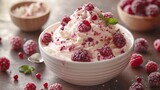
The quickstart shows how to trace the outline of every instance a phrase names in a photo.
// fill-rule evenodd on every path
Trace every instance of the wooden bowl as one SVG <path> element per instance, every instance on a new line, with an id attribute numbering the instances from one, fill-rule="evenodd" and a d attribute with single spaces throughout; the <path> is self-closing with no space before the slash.
<path id="1" fill-rule="evenodd" d="M 120 18 L 125 25 L 132 30 L 136 31 L 140 31 L 144 32 L 145 31 L 152 30 L 154 28 L 158 27 L 160 24 L 160 15 L 155 17 L 147 16 L 141 16 L 131 15 L 123 11 L 121 7 L 120 8 L 120 4 L 118 4 L 117 7 L 118 13 Z"/>
<path id="2" fill-rule="evenodd" d="M 25 5 L 30 5 L 32 3 L 38 2 L 34 0 L 35 1 L 29 0 L 31 1 L 25 1 L 19 2 L 17 3 L 12 6 L 11 6 L 10 10 L 10 14 L 11 18 L 15 25 L 19 27 L 22 31 L 31 32 L 38 30 L 40 30 L 42 27 L 47 21 L 49 17 L 50 13 L 50 9 L 48 5 L 46 3 L 42 2 L 44 5 L 46 9 L 46 13 L 45 11 L 42 15 L 38 16 L 28 17 L 22 17 L 18 16 L 13 13 L 13 9 L 14 11 L 15 9 Z"/>

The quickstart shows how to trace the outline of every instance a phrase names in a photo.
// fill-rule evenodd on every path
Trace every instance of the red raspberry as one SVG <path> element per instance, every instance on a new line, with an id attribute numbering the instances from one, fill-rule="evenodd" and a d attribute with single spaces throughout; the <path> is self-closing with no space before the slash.
<path id="1" fill-rule="evenodd" d="M 134 14 L 136 15 L 145 16 L 146 14 L 145 13 L 145 9 L 148 4 L 149 3 L 145 0 L 134 0 L 131 6 L 131 8 Z"/>
<path id="2" fill-rule="evenodd" d="M 91 26 L 89 22 L 90 21 L 84 20 L 83 19 L 82 23 L 79 24 L 78 28 L 79 32 L 83 32 L 82 33 L 84 32 L 88 32 L 91 28 Z"/>
<path id="3" fill-rule="evenodd" d="M 51 40 L 52 42 L 52 35 L 49 33 L 44 33 L 42 36 L 42 43 L 46 45 L 48 45 Z"/>
<path id="4" fill-rule="evenodd" d="M 137 82 L 140 83 L 141 83 L 142 79 L 141 77 L 137 77 Z"/>
<path id="5" fill-rule="evenodd" d="M 36 90 L 36 85 L 34 83 L 28 82 L 30 83 L 27 83 L 24 89 L 25 90 Z"/>
<path id="6" fill-rule="evenodd" d="M 126 39 L 124 38 L 124 34 L 123 36 L 119 30 L 114 34 L 113 35 L 113 42 L 117 48 L 122 48 L 126 43 Z"/>
<path id="7" fill-rule="evenodd" d="M 138 38 L 136 39 L 134 45 L 135 43 L 134 48 L 134 50 L 137 52 L 142 52 L 140 53 L 145 52 L 146 52 L 148 48 L 148 43 L 146 39 L 142 38 Z"/>
<path id="8" fill-rule="evenodd" d="M 146 7 L 146 15 L 149 16 L 158 16 L 160 14 L 160 10 L 158 6 L 156 5 L 151 5 L 153 4 L 149 5 Z"/>
<path id="9" fill-rule="evenodd" d="M 95 16 L 92 16 L 92 20 L 97 20 L 97 15 L 93 15 Z"/>
<path id="10" fill-rule="evenodd" d="M 148 77 L 148 81 L 151 86 L 160 86 L 160 73 L 158 72 L 154 72 L 150 73 L 150 75 Z"/>
<path id="11" fill-rule="evenodd" d="M 48 88 L 48 83 L 47 82 L 43 84 L 44 88 Z"/>
<path id="12" fill-rule="evenodd" d="M 103 57 L 107 57 L 109 59 L 113 57 L 114 56 L 112 51 L 111 48 L 106 45 L 105 45 L 100 49 L 98 50 Z"/>
<path id="13" fill-rule="evenodd" d="M 17 50 L 21 49 L 22 47 L 22 38 L 18 36 L 15 36 L 11 38 L 10 42 L 12 49 Z"/>
<path id="14" fill-rule="evenodd" d="M 41 79 L 41 74 L 39 73 L 37 73 L 36 76 L 37 79 Z"/>
<path id="15" fill-rule="evenodd" d="M 105 12 L 104 15 L 104 17 L 109 18 L 113 18 L 113 14 L 110 12 Z"/>
<path id="16" fill-rule="evenodd" d="M 154 42 L 154 48 L 158 51 L 160 52 L 160 39 L 156 39 Z"/>
<path id="17" fill-rule="evenodd" d="M 124 13 L 125 12 L 129 14 L 133 15 L 133 12 L 131 8 L 131 5 L 127 5 L 124 9 Z"/>
<path id="18" fill-rule="evenodd" d="M 49 90 L 62 90 L 62 85 L 58 83 L 54 83 L 56 84 L 52 84 L 49 88 Z"/>
<path id="19" fill-rule="evenodd" d="M 15 81 L 18 81 L 18 75 L 14 75 L 13 77 Z"/>
<path id="20" fill-rule="evenodd" d="M 135 53 L 133 54 L 132 55 L 130 61 L 131 68 L 132 67 L 136 67 L 140 66 L 143 62 L 143 56 L 140 54 Z"/>
<path id="21" fill-rule="evenodd" d="M 23 52 L 19 52 L 18 55 L 20 59 L 23 59 Z"/>
<path id="22" fill-rule="evenodd" d="M 145 70 L 149 73 L 154 72 L 158 70 L 158 64 L 157 63 L 153 61 L 149 61 L 145 66 Z"/>
<path id="23" fill-rule="evenodd" d="M 148 3 L 153 4 L 158 0 L 147 0 Z"/>
<path id="24" fill-rule="evenodd" d="M 125 6 L 130 5 L 132 4 L 133 0 L 121 0 L 120 5 L 120 6 L 123 10 Z"/>
<path id="25" fill-rule="evenodd" d="M 23 46 L 23 49 L 26 54 L 30 55 L 34 54 L 37 50 L 37 43 L 36 42 L 32 40 L 28 40 L 28 42 L 27 40 Z"/>
<path id="26" fill-rule="evenodd" d="M 0 60 L 0 71 L 5 71 L 9 69 L 10 65 L 10 61 L 5 57 L 1 57 Z"/>
<path id="27" fill-rule="evenodd" d="M 138 82 L 134 82 L 129 88 L 129 90 L 144 90 L 143 84 Z"/>
<path id="28" fill-rule="evenodd" d="M 70 16 L 66 15 L 65 15 L 61 22 L 61 25 L 64 26 L 71 20 Z"/>
<path id="29" fill-rule="evenodd" d="M 94 9 L 94 5 L 93 7 L 92 3 L 88 3 L 87 5 L 86 3 L 85 10 L 90 11 L 92 11 Z"/>
<path id="30" fill-rule="evenodd" d="M 90 62 L 90 58 L 89 58 L 87 50 L 81 49 L 80 50 L 73 53 L 71 57 L 71 60 L 75 61 L 84 62 Z"/>

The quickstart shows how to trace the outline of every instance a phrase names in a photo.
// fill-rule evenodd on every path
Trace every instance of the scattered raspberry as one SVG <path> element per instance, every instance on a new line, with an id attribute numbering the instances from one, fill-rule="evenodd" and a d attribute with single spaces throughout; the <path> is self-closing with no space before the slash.
<path id="1" fill-rule="evenodd" d="M 142 79 L 141 77 L 137 77 L 137 82 L 140 83 L 141 83 Z"/>
<path id="2" fill-rule="evenodd" d="M 153 61 L 149 61 L 145 66 L 145 70 L 149 73 L 154 72 L 158 70 L 158 64 L 157 63 Z"/>
<path id="3" fill-rule="evenodd" d="M 109 18 L 113 18 L 113 14 L 110 12 L 105 12 L 104 15 L 104 17 Z"/>
<path id="4" fill-rule="evenodd" d="M 48 88 L 48 83 L 47 82 L 43 84 L 44 88 Z"/>
<path id="5" fill-rule="evenodd" d="M 5 71 L 9 69 L 10 65 L 10 61 L 5 57 L 1 57 L 0 60 L 0 71 Z"/>
<path id="6" fill-rule="evenodd" d="M 92 16 L 92 20 L 97 20 L 97 15 L 93 15 L 95 16 Z"/>
<path id="7" fill-rule="evenodd" d="M 71 20 L 70 16 L 66 15 L 65 15 L 61 22 L 61 25 L 64 26 Z"/>
<path id="8" fill-rule="evenodd" d="M 106 45 L 105 45 L 100 49 L 98 50 L 103 57 L 107 57 L 109 59 L 113 57 L 114 56 L 112 51 L 111 48 Z"/>
<path id="9" fill-rule="evenodd" d="M 123 10 L 125 6 L 130 5 L 132 4 L 133 0 L 123 0 L 120 2 L 120 6 Z"/>
<path id="10" fill-rule="evenodd" d="M 129 90 L 144 90 L 143 84 L 138 82 L 134 82 L 129 88 Z"/>
<path id="11" fill-rule="evenodd" d="M 13 77 L 15 81 L 18 81 L 18 75 L 14 75 Z"/>
<path id="12" fill-rule="evenodd" d="M 49 90 L 62 90 L 62 85 L 58 83 L 54 83 L 56 84 L 52 84 L 49 88 Z"/>
<path id="13" fill-rule="evenodd" d="M 95 8 L 94 7 L 91 3 L 89 3 L 85 6 L 85 10 L 90 11 L 91 11 Z"/>
<path id="14" fill-rule="evenodd" d="M 44 33 L 42 36 L 42 43 L 45 43 L 43 44 L 48 45 L 49 43 L 52 39 L 52 35 L 49 33 Z"/>
<path id="15" fill-rule="evenodd" d="M 23 49 L 26 54 L 30 55 L 34 54 L 37 50 L 37 43 L 36 42 L 32 40 L 28 40 L 28 42 L 27 40 L 23 46 Z"/>
<path id="16" fill-rule="evenodd" d="M 133 13 L 132 8 L 131 10 L 131 5 L 127 5 L 124 9 L 124 13 L 125 12 L 132 15 Z"/>
<path id="17" fill-rule="evenodd" d="M 23 59 L 23 52 L 19 52 L 18 55 L 20 59 Z"/>
<path id="18" fill-rule="evenodd" d="M 160 86 L 160 73 L 158 72 L 154 72 L 150 73 L 150 75 L 148 77 L 148 81 L 151 86 Z"/>
<path id="19" fill-rule="evenodd" d="M 36 76 L 37 79 L 41 79 L 41 74 L 39 73 L 37 73 Z"/>
<path id="20" fill-rule="evenodd" d="M 91 26 L 89 22 L 90 21 L 84 20 L 83 19 L 82 23 L 79 24 L 78 28 L 79 32 L 83 32 L 82 33 L 84 32 L 88 32 L 91 28 Z"/>
<path id="21" fill-rule="evenodd" d="M 31 83 L 27 83 L 24 89 L 25 90 L 36 90 L 36 85 L 35 84 L 30 82 Z"/>
<path id="22" fill-rule="evenodd" d="M 117 48 L 121 48 L 126 44 L 126 40 L 119 30 L 114 34 L 113 35 L 113 41 Z"/>
<path id="23" fill-rule="evenodd" d="M 160 10 L 158 6 L 156 5 L 150 4 L 152 5 L 148 5 L 146 8 L 146 15 L 149 16 L 158 16 L 160 14 Z"/>
<path id="24" fill-rule="evenodd" d="M 137 52 L 142 52 L 140 53 L 145 52 L 148 50 L 148 43 L 146 39 L 142 38 L 138 38 L 136 39 L 134 45 L 135 43 L 134 48 L 134 50 Z"/>
<path id="25" fill-rule="evenodd" d="M 17 50 L 21 49 L 22 47 L 22 38 L 18 36 L 15 36 L 11 38 L 10 42 L 12 49 Z"/>
<path id="26" fill-rule="evenodd" d="M 140 66 L 143 62 L 143 56 L 140 54 L 135 53 L 133 54 L 132 55 L 130 61 L 131 68 L 132 67 L 136 67 Z"/>
<path id="27" fill-rule="evenodd" d="M 75 61 L 84 62 L 90 62 L 90 58 L 89 58 L 87 50 L 81 49 L 81 50 L 74 52 L 71 57 L 71 60 Z"/>
<path id="28" fill-rule="evenodd" d="M 160 52 L 160 39 L 156 39 L 154 42 L 154 48 L 158 51 Z"/>

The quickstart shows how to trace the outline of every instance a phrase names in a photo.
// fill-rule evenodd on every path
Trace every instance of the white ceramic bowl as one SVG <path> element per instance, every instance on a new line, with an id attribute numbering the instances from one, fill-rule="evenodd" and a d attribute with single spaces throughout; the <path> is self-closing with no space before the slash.
<path id="1" fill-rule="evenodd" d="M 59 23 L 55 23 L 57 24 L 54 24 L 49 27 L 42 32 L 39 38 L 39 44 L 40 52 L 43 58 L 45 63 L 49 68 L 51 70 L 60 78 L 63 80 L 73 84 L 86 86 L 93 85 L 101 84 L 110 80 L 115 77 L 119 74 L 125 69 L 129 62 L 133 49 L 133 47 L 134 39 L 132 35 L 127 29 L 120 25 L 116 25 L 120 28 L 121 31 L 125 33 L 126 38 L 129 42 L 130 43 L 129 50 L 122 54 L 110 60 L 94 62 L 77 62 L 61 60 L 56 57 L 51 56 L 44 48 L 43 44 L 41 42 L 41 36 L 46 32 L 50 32 L 56 29 L 59 25 Z"/>

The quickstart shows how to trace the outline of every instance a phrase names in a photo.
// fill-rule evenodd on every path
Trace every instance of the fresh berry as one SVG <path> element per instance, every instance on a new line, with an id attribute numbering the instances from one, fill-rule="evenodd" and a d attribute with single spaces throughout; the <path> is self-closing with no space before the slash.
<path id="1" fill-rule="evenodd" d="M 138 82 L 134 82 L 129 88 L 129 90 L 144 90 L 143 84 Z"/>
<path id="2" fill-rule="evenodd" d="M 112 51 L 111 48 L 106 45 L 105 45 L 100 49 L 98 50 L 103 57 L 107 57 L 109 59 L 113 57 L 114 56 Z"/>
<path id="3" fill-rule="evenodd" d="M 124 13 L 125 12 L 132 15 L 133 13 L 132 8 L 131 10 L 131 5 L 127 5 L 124 9 Z"/>
<path id="4" fill-rule="evenodd" d="M 95 8 L 94 7 L 91 3 L 89 3 L 85 6 L 85 10 L 90 11 L 91 11 Z"/>
<path id="5" fill-rule="evenodd" d="M 49 90 L 62 90 L 62 85 L 58 83 L 54 83 L 56 84 L 52 84 L 49 88 Z"/>
<path id="6" fill-rule="evenodd" d="M 145 66 L 145 70 L 149 73 L 154 72 L 158 70 L 158 64 L 157 63 L 153 61 L 149 61 Z"/>
<path id="7" fill-rule="evenodd" d="M 71 20 L 70 16 L 66 15 L 65 15 L 61 22 L 61 25 L 64 26 Z"/>
<path id="8" fill-rule="evenodd" d="M 26 54 L 30 55 L 34 54 L 37 50 L 37 43 L 33 40 L 28 40 L 28 42 L 27 40 L 23 46 L 23 49 Z"/>
<path id="9" fill-rule="evenodd" d="M 137 77 L 137 82 L 140 83 L 141 83 L 142 79 L 141 77 Z"/>
<path id="10" fill-rule="evenodd" d="M 145 0 L 134 0 L 131 6 L 131 8 L 134 14 L 136 15 L 145 16 L 145 9 L 148 4 L 149 3 Z"/>
<path id="11" fill-rule="evenodd" d="M 153 4 L 149 5 L 146 7 L 146 15 L 149 16 L 158 16 L 160 14 L 160 10 L 158 6 Z"/>
<path id="12" fill-rule="evenodd" d="M 160 73 L 158 72 L 154 72 L 150 73 L 150 75 L 148 77 L 148 81 L 151 86 L 160 86 Z"/>
<path id="13" fill-rule="evenodd" d="M 109 18 L 113 18 L 113 14 L 110 12 L 105 12 L 104 15 L 104 17 Z"/>
<path id="14" fill-rule="evenodd" d="M 5 57 L 1 57 L 0 60 L 0 71 L 4 71 L 8 70 L 10 66 L 10 62 L 9 59 L 8 59 Z"/>
<path id="15" fill-rule="evenodd" d="M 138 52 L 142 52 L 140 53 L 145 52 L 148 50 L 148 43 L 146 39 L 142 38 L 138 38 L 135 40 L 134 47 L 134 51 Z"/>
<path id="16" fill-rule="evenodd" d="M 153 4 L 158 0 L 147 0 L 148 3 Z"/>
<path id="17" fill-rule="evenodd" d="M 27 83 L 24 89 L 25 90 L 36 90 L 36 85 L 35 84 L 30 82 L 31 83 Z"/>
<path id="18" fill-rule="evenodd" d="M 12 49 L 17 50 L 21 49 L 22 47 L 22 38 L 18 36 L 15 36 L 11 38 L 10 42 Z"/>
<path id="19" fill-rule="evenodd" d="M 23 52 L 19 52 L 18 55 L 20 59 L 23 59 L 24 55 L 23 57 Z"/>
<path id="20" fill-rule="evenodd" d="M 41 74 L 39 73 L 37 73 L 36 76 L 37 79 L 41 79 Z"/>
<path id="21" fill-rule="evenodd" d="M 77 51 L 72 54 L 71 59 L 71 60 L 75 61 L 84 62 L 90 62 L 90 58 L 89 58 L 87 50 L 81 49 Z"/>
<path id="22" fill-rule="evenodd" d="M 42 43 L 45 43 L 43 44 L 48 45 L 49 43 L 52 39 L 52 35 L 49 33 L 44 33 L 42 36 Z"/>
<path id="23" fill-rule="evenodd" d="M 2 38 L 0 36 L 0 44 L 2 44 Z"/>
<path id="24" fill-rule="evenodd" d="M 121 0 L 120 5 L 120 6 L 123 10 L 125 6 L 130 5 L 132 4 L 133 0 Z"/>
<path id="25" fill-rule="evenodd" d="M 90 21 L 84 20 L 83 19 L 82 23 L 79 24 L 78 28 L 79 32 L 83 32 L 82 33 L 84 32 L 88 32 L 91 28 L 91 26 L 89 22 Z"/>
<path id="26" fill-rule="evenodd" d="M 132 55 L 130 61 L 131 68 L 132 67 L 136 67 L 140 66 L 143 62 L 143 56 L 140 54 L 135 53 L 133 54 Z"/>
<path id="27" fill-rule="evenodd" d="M 18 75 L 14 75 L 13 77 L 15 81 L 18 81 Z"/>
<path id="28" fill-rule="evenodd" d="M 126 43 L 126 39 L 124 38 L 124 34 L 123 36 L 119 30 L 114 34 L 113 35 L 113 42 L 117 48 L 122 48 Z"/>
<path id="29" fill-rule="evenodd" d="M 97 20 L 97 15 L 93 15 L 92 18 L 92 20 Z"/>
<path id="30" fill-rule="evenodd" d="M 156 39 L 154 42 L 154 48 L 158 51 L 160 52 L 160 39 Z"/>
<path id="31" fill-rule="evenodd" d="M 48 88 L 48 83 L 47 82 L 43 84 L 44 88 Z"/>

